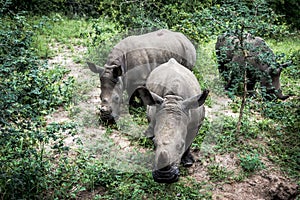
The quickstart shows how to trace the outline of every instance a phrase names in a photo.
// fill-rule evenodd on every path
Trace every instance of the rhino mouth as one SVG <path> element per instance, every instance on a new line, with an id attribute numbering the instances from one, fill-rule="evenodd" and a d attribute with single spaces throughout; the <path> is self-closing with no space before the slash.
<path id="1" fill-rule="evenodd" d="M 112 113 L 102 113 L 101 111 L 100 116 L 100 118 L 102 122 L 110 124 L 115 124 L 116 123 L 115 118 L 110 114 Z"/>
<path id="2" fill-rule="evenodd" d="M 283 100 L 285 100 L 290 97 L 288 95 L 284 95 L 282 94 L 282 90 L 268 89 L 265 95 L 264 96 L 265 99 L 270 101 L 278 99 Z"/>
<path id="3" fill-rule="evenodd" d="M 168 166 L 162 169 L 156 170 L 155 169 L 152 173 L 154 181 L 160 183 L 173 183 L 178 181 L 180 173 L 178 167 L 172 166 Z"/>

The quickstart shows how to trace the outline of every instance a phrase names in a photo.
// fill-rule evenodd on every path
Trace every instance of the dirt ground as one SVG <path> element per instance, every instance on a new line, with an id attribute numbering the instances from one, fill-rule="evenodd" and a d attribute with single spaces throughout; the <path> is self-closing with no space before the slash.
<path id="1" fill-rule="evenodd" d="M 237 174 L 241 169 L 239 164 L 239 160 L 235 154 L 219 154 L 210 152 L 213 146 L 213 141 L 207 140 L 204 145 L 206 149 L 202 151 L 193 152 L 196 159 L 194 166 L 188 169 L 188 174 L 199 181 L 206 181 L 213 186 L 213 200 L 290 200 L 295 199 L 298 192 L 297 184 L 288 178 L 284 176 L 277 166 L 273 165 L 266 159 L 264 162 L 266 168 L 241 181 L 231 180 L 220 182 L 216 182 L 212 181 L 208 173 L 208 166 L 213 162 Z M 100 102 L 99 96 L 100 92 L 98 76 L 89 71 L 87 66 L 73 61 L 74 54 L 81 57 L 87 49 L 79 46 L 74 48 L 76 50 L 72 52 L 68 49 L 60 47 L 63 51 L 53 58 L 49 60 L 50 65 L 60 64 L 71 70 L 69 76 L 73 76 L 79 85 L 83 85 L 89 82 L 91 89 L 85 93 L 81 94 L 84 98 L 76 102 L 75 106 L 77 111 L 74 118 L 80 125 L 80 129 L 79 133 L 76 137 L 81 139 L 85 148 L 95 148 L 95 155 L 98 153 L 96 149 L 101 144 L 101 149 L 112 148 L 101 143 L 103 135 L 107 130 L 97 123 L 97 107 Z M 235 117 L 238 115 L 232 112 L 228 107 L 230 100 L 226 97 L 219 97 L 212 94 L 214 101 L 211 108 L 206 108 L 206 116 L 211 122 L 217 117 L 217 113 L 221 113 Z M 117 150 L 124 154 L 130 152 L 133 148 L 127 138 L 123 136 L 119 132 L 114 130 L 110 137 L 119 148 Z M 60 122 L 71 120 L 68 111 L 61 109 L 49 116 L 49 122 L 53 121 Z M 65 139 L 66 145 L 76 148 L 75 138 L 69 137 Z"/>

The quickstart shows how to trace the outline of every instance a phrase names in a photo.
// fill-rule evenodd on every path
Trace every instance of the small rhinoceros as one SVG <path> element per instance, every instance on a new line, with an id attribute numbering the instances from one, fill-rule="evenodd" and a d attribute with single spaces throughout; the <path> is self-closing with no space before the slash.
<path id="1" fill-rule="evenodd" d="M 171 31 L 163 29 L 157 31 L 148 33 L 143 35 L 133 36 L 128 37 L 122 40 L 113 48 L 108 57 L 106 64 L 104 65 L 104 69 L 99 67 L 92 63 L 88 62 L 88 65 L 91 71 L 99 74 L 101 85 L 101 93 L 100 118 L 104 121 L 115 123 L 120 114 L 120 108 L 122 101 L 122 95 L 124 90 L 126 90 L 129 97 L 138 86 L 144 85 L 149 73 L 156 67 L 161 64 L 166 62 L 171 58 L 175 58 L 180 63 L 189 69 L 194 67 L 196 60 L 196 50 L 190 40 L 181 33 Z"/>
<path id="2" fill-rule="evenodd" d="M 179 177 L 179 164 L 182 163 L 186 168 L 193 164 L 194 160 L 189 150 L 190 146 L 197 134 L 205 115 L 204 104 L 209 92 L 208 90 L 201 91 L 198 81 L 191 71 L 180 64 L 173 58 L 161 65 L 152 71 L 146 82 L 146 86 L 142 86 L 137 89 L 132 96 L 141 98 L 144 104 L 148 105 L 147 110 L 147 115 L 150 122 L 148 129 L 146 133 L 148 137 L 152 138 L 156 147 L 153 173 L 153 177 L 156 182 L 163 183 L 170 183 L 178 181 Z"/>
<path id="3" fill-rule="evenodd" d="M 243 38 L 243 49 L 241 46 L 241 42 L 238 37 L 227 34 L 218 36 L 215 48 L 219 66 L 218 68 L 221 75 L 225 81 L 225 88 L 226 90 L 233 87 L 241 81 L 239 80 L 243 80 L 243 67 L 245 67 L 247 62 L 247 76 L 248 80 L 247 85 L 247 89 L 250 94 L 253 93 L 256 82 L 260 82 L 262 88 L 265 88 L 267 93 L 266 98 L 273 99 L 272 97 L 276 97 L 282 100 L 286 100 L 289 96 L 283 95 L 281 90 L 280 83 L 280 75 L 283 67 L 289 64 L 283 64 L 278 68 L 274 67 L 280 65 L 276 62 L 276 58 L 273 52 L 263 39 L 259 37 L 254 37 L 250 34 L 246 34 Z"/>

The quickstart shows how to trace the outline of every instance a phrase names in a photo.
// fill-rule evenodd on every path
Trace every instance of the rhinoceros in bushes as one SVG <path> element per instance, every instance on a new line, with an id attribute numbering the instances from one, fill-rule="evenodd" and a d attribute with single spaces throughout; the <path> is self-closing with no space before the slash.
<path id="1" fill-rule="evenodd" d="M 138 86 L 144 85 L 147 78 L 150 72 L 159 65 L 166 62 L 171 58 L 175 58 L 180 63 L 189 69 L 194 67 L 196 60 L 196 52 L 195 48 L 189 39 L 181 33 L 171 31 L 164 29 L 148 33 L 143 35 L 131 36 L 120 41 L 112 50 L 109 55 L 106 63 L 103 68 L 99 67 L 92 63 L 88 62 L 88 65 L 91 71 L 99 74 L 101 85 L 101 93 L 100 118 L 104 121 L 112 123 L 115 123 L 120 114 L 120 106 L 122 102 L 122 94 L 125 89 L 129 97 Z"/>
<path id="2" fill-rule="evenodd" d="M 186 168 L 193 164 L 194 160 L 190 152 L 190 146 L 197 134 L 205 115 L 204 104 L 209 92 L 208 90 L 201 91 L 198 81 L 191 71 L 180 64 L 173 58 L 168 62 L 161 65 L 151 72 L 146 82 L 146 86 L 141 86 L 137 88 L 131 98 L 139 97 L 147 107 L 147 115 L 150 122 L 146 134 L 148 137 L 152 138 L 156 147 L 153 173 L 153 177 L 156 182 L 163 183 L 170 183 L 178 181 L 179 175 L 179 164 L 182 163 Z"/>
<path id="3" fill-rule="evenodd" d="M 219 71 L 225 82 L 225 89 L 229 89 L 235 87 L 243 78 L 243 68 L 247 65 L 247 89 L 251 95 L 253 93 L 256 82 L 260 82 L 261 88 L 266 90 L 265 98 L 269 99 L 273 99 L 273 97 L 283 100 L 287 99 L 290 96 L 283 95 L 281 90 L 280 81 L 280 75 L 283 67 L 286 67 L 290 63 L 281 64 L 281 65 L 276 62 L 276 57 L 273 52 L 263 39 L 259 37 L 255 37 L 250 34 L 243 35 L 243 49 L 240 40 L 237 36 L 226 34 L 218 36 L 215 48 L 219 66 L 218 67 Z"/>

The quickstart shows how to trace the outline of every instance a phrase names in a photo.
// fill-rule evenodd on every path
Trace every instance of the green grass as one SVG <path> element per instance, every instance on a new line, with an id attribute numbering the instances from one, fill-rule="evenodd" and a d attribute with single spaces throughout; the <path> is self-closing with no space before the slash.
<path id="1" fill-rule="evenodd" d="M 284 38 L 278 38 L 277 40 L 273 39 L 270 39 L 266 40 L 267 43 L 271 48 L 275 54 L 279 54 L 283 53 L 287 55 L 287 56 L 293 54 L 293 52 L 299 51 L 300 49 L 300 36 L 298 35 L 291 35 L 293 36 L 282 37 Z"/>
<path id="2" fill-rule="evenodd" d="M 76 54 L 74 46 L 82 46 L 89 47 L 106 40 L 118 33 L 117 25 L 108 21 L 104 18 L 94 19 L 86 19 L 82 18 L 76 19 L 70 19 L 66 17 L 59 14 L 53 14 L 49 16 L 37 17 L 29 17 L 29 19 L 36 29 L 35 33 L 34 42 L 34 47 L 41 58 L 50 58 L 61 53 L 59 49 L 54 50 L 49 48 L 51 44 L 55 48 L 56 43 L 62 44 Z"/>

